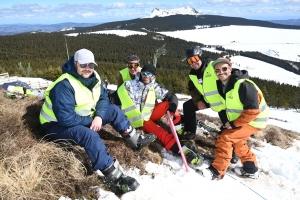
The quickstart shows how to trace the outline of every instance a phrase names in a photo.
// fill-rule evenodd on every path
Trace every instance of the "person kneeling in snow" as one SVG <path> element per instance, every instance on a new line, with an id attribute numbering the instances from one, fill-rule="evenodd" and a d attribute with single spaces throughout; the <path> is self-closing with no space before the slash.
<path id="1" fill-rule="evenodd" d="M 206 169 L 202 170 L 203 176 L 210 179 L 221 179 L 225 174 L 230 162 L 233 147 L 235 153 L 241 160 L 243 167 L 235 167 L 234 172 L 239 176 L 252 178 L 254 179 L 258 178 L 258 168 L 255 154 L 250 150 L 247 144 L 247 141 L 250 136 L 255 133 L 266 127 L 269 116 L 269 107 L 268 107 L 261 91 L 253 81 L 249 80 L 248 71 L 236 69 L 231 67 L 231 63 L 229 59 L 221 57 L 212 63 L 215 73 L 218 77 L 217 85 L 219 93 L 222 97 L 223 104 L 226 105 L 225 110 L 220 111 L 219 115 L 224 127 L 216 143 L 217 150 L 215 158 L 211 165 Z"/>
<path id="2" fill-rule="evenodd" d="M 140 128 L 145 132 L 155 134 L 162 143 L 165 148 L 178 155 L 179 153 L 179 148 L 173 135 L 168 132 L 160 126 L 155 123 L 155 122 L 165 115 L 168 110 L 173 117 L 173 121 L 176 130 L 181 129 L 181 117 L 177 109 L 178 101 L 177 96 L 164 88 L 159 84 L 155 82 L 156 76 L 156 68 L 151 64 L 146 64 L 136 76 L 133 80 L 124 82 L 118 89 L 117 91 L 121 104 L 121 108 L 124 112 L 133 127 Z M 192 150 L 190 141 L 186 141 L 182 143 L 184 153 L 191 167 L 194 168 L 201 163 L 201 157 L 196 152 Z M 161 100 L 162 102 L 156 104 L 157 100 Z"/>

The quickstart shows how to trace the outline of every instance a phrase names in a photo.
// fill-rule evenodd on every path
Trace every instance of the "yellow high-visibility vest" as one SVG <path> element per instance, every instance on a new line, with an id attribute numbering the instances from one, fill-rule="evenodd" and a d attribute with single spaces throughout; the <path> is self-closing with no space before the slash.
<path id="1" fill-rule="evenodd" d="M 24 94 L 24 92 L 23 87 L 19 86 L 15 86 L 13 90 L 13 93 L 20 94 Z M 26 90 L 26 95 L 25 96 L 31 97 L 33 95 L 31 90 L 27 89 Z"/>
<path id="2" fill-rule="evenodd" d="M 198 79 L 196 75 L 189 75 L 190 79 L 194 84 L 197 89 L 203 96 L 206 102 L 210 104 L 211 109 L 217 112 L 218 112 L 225 109 L 225 105 L 222 102 L 223 97 L 219 94 L 216 81 L 218 80 L 218 78 L 215 73 L 211 61 L 204 71 L 203 80 L 198 80 Z"/>
<path id="3" fill-rule="evenodd" d="M 241 83 L 245 81 L 246 81 L 254 85 L 258 92 L 258 94 L 261 98 L 260 104 L 259 105 L 260 113 L 254 120 L 249 123 L 250 126 L 261 129 L 266 127 L 268 119 L 269 119 L 269 108 L 265 100 L 261 91 L 256 84 L 252 81 L 248 79 L 240 79 L 235 83 L 234 88 L 226 93 L 226 100 L 223 102 L 226 107 L 227 116 L 229 121 L 233 121 L 239 117 L 244 110 L 243 105 L 240 100 L 238 91 Z"/>
<path id="4" fill-rule="evenodd" d="M 67 73 L 66 73 L 62 75 L 45 90 L 45 101 L 42 107 L 39 118 L 40 119 L 40 123 L 42 124 L 53 121 L 53 122 L 57 122 L 56 116 L 55 115 L 52 109 L 52 102 L 49 96 L 50 94 L 51 89 L 59 82 L 65 79 L 68 79 L 75 92 L 75 98 L 76 104 L 74 109 L 77 114 L 81 116 L 89 116 L 93 117 L 95 112 L 96 105 L 100 97 L 101 93 L 101 80 L 99 75 L 95 70 L 94 72 L 96 76 L 96 77 L 99 81 L 94 87 L 91 92 L 86 86 L 85 86 L 77 79 L 71 75 Z"/>
<path id="5" fill-rule="evenodd" d="M 146 101 L 142 111 L 135 105 L 130 97 L 126 91 L 124 83 L 118 88 L 117 92 L 121 102 L 121 108 L 124 113 L 127 117 L 131 125 L 132 126 L 136 128 L 141 127 L 143 126 L 144 120 L 146 121 L 150 119 L 153 109 L 155 105 L 156 95 L 155 96 L 154 86 L 151 87 L 147 95 Z"/>
<path id="6" fill-rule="evenodd" d="M 122 77 L 123 81 L 123 82 L 132 80 L 132 79 L 130 75 L 129 69 L 127 68 L 125 68 L 119 71 Z M 140 71 L 141 67 L 138 67 L 137 70 Z"/>

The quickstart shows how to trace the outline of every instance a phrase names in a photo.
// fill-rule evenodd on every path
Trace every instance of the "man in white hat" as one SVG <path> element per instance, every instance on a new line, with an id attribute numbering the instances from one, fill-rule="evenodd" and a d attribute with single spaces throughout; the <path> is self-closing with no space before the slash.
<path id="1" fill-rule="evenodd" d="M 139 184 L 134 178 L 124 175 L 119 166 L 119 162 L 109 154 L 105 146 L 98 133 L 103 125 L 110 123 L 116 131 L 118 131 L 128 144 L 134 149 L 139 149 L 153 141 L 156 137 L 152 135 L 139 135 L 126 118 L 123 112 L 115 105 L 109 103 L 107 91 L 104 88 L 99 75 L 93 68 L 97 65 L 92 52 L 86 49 L 80 49 L 62 67 L 63 74 L 53 83 L 45 91 L 46 98 L 40 113 L 40 122 L 42 125 L 42 134 L 51 139 L 60 141 L 65 140 L 74 144 L 78 144 L 84 148 L 91 161 L 94 172 L 99 169 L 105 177 L 104 181 L 114 193 L 123 194 L 129 191 L 136 190 Z"/>

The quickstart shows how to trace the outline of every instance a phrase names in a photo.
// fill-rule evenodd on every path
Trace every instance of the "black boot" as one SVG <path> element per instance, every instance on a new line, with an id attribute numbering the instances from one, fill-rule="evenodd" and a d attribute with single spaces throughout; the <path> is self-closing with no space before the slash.
<path id="1" fill-rule="evenodd" d="M 187 131 L 185 131 L 183 127 L 181 128 L 177 130 L 176 130 L 178 137 L 181 142 L 192 140 L 194 140 L 196 136 L 196 133 L 191 132 Z"/>
<path id="2" fill-rule="evenodd" d="M 127 144 L 134 150 L 136 150 L 138 151 L 152 142 L 156 139 L 156 135 L 152 134 L 140 134 L 136 132 L 136 129 L 131 126 L 123 133 L 121 133 L 121 135 L 124 139 Z"/>
<path id="3" fill-rule="evenodd" d="M 140 184 L 133 178 L 129 176 L 124 175 L 122 171 L 120 170 L 119 163 L 117 160 L 113 160 L 115 161 L 107 168 L 101 171 L 103 173 L 104 177 L 101 178 L 104 184 L 108 185 L 108 186 L 111 190 L 113 192 L 117 195 L 121 195 L 131 191 L 135 191 L 139 186 Z"/>
<path id="4" fill-rule="evenodd" d="M 234 148 L 232 154 L 232 158 L 230 162 L 230 163 L 234 164 L 238 162 L 239 158 L 238 157 L 234 152 Z"/>

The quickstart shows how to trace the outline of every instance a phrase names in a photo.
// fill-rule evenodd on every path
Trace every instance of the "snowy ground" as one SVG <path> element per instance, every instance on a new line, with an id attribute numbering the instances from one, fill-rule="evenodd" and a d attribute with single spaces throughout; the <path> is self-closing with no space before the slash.
<path id="1" fill-rule="evenodd" d="M 149 162 L 146 167 L 147 172 L 152 175 L 139 175 L 139 169 L 125 171 L 125 173 L 136 178 L 141 186 L 134 192 L 127 193 L 120 198 L 123 200 L 172 200 L 193 199 L 217 199 L 232 200 L 247 199 L 251 200 L 268 199 L 287 199 L 300 199 L 300 142 L 296 140 L 291 148 L 284 150 L 261 141 L 262 147 L 251 148 L 256 155 L 259 164 L 260 178 L 256 180 L 241 178 L 230 172 L 225 176 L 223 180 L 217 181 L 211 181 L 204 178 L 189 167 L 189 172 L 187 172 L 179 156 L 175 156 L 168 152 L 163 151 L 164 157 L 163 163 L 159 165 Z M 300 129 L 296 126 L 300 117 L 300 113 L 290 110 L 281 110 L 271 109 L 271 117 L 288 121 L 286 122 L 280 122 L 277 120 L 270 120 L 270 124 L 296 131 L 300 133 Z M 99 189 L 100 196 L 98 200 L 110 200 L 119 199 L 113 193 Z M 198 112 L 212 116 L 218 115 L 210 109 Z M 176 94 L 181 99 L 188 99 L 188 95 Z M 116 89 L 115 85 L 109 85 L 109 89 Z M 183 101 L 178 105 L 181 110 Z M 233 168 L 235 165 L 231 165 Z"/>

